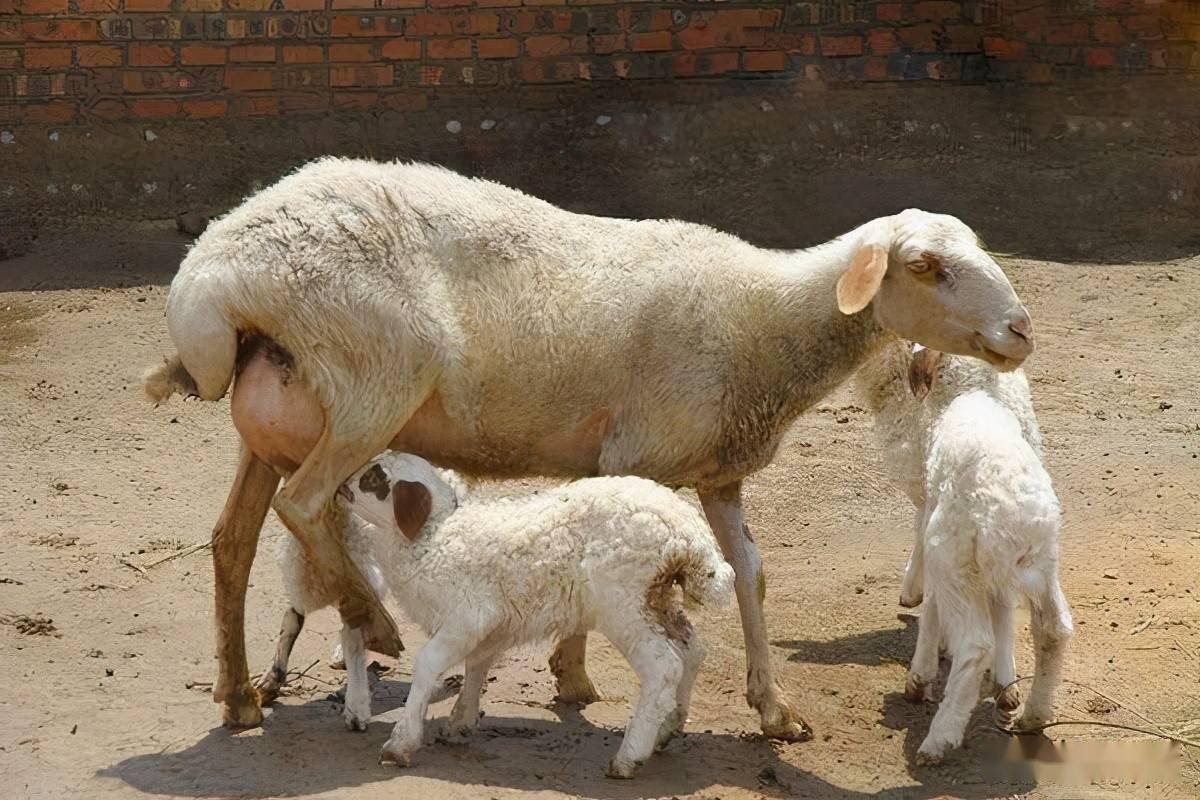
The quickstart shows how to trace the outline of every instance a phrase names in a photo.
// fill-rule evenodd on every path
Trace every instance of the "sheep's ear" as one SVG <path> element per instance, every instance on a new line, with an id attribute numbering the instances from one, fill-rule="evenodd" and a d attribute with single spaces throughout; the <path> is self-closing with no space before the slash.
<path id="1" fill-rule="evenodd" d="M 844 314 L 854 314 L 865 308 L 874 297 L 882 281 L 888 265 L 888 249 L 877 243 L 864 243 L 856 252 L 849 267 L 838 281 L 836 289 L 838 308 Z"/>
<path id="2" fill-rule="evenodd" d="M 399 528 L 410 541 L 415 540 L 432 512 L 432 497 L 427 487 L 418 482 L 399 480 L 392 486 L 392 498 L 394 517 Z"/>
<path id="3" fill-rule="evenodd" d="M 913 395 L 919 400 L 923 399 L 929 392 L 935 379 L 938 365 L 943 353 L 939 351 L 918 346 L 914 348 L 908 371 L 908 380 L 910 389 Z"/>

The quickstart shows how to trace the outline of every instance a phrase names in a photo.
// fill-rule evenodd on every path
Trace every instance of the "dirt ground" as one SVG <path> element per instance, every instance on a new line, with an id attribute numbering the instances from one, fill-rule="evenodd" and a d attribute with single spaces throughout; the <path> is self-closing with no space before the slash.
<path id="1" fill-rule="evenodd" d="M 741 635 L 734 611 L 706 612 L 697 619 L 710 647 L 686 733 L 629 783 L 606 780 L 602 770 L 619 739 L 636 682 L 623 661 L 594 637 L 589 667 L 606 701 L 581 710 L 556 707 L 543 648 L 508 654 L 487 689 L 481 732 L 469 743 L 431 743 L 408 771 L 379 766 L 376 756 L 405 697 L 408 667 L 422 637 L 405 625 L 407 651 L 397 663 L 379 656 L 374 719 L 367 734 L 345 732 L 334 696 L 344 676 L 327 664 L 338 626 L 330 611 L 312 616 L 292 659 L 299 676 L 260 729 L 234 734 L 222 729 L 209 682 L 215 677 L 208 551 L 161 560 L 207 540 L 231 479 L 237 447 L 226 404 L 180 403 L 153 409 L 141 400 L 139 373 L 170 349 L 162 316 L 167 285 L 186 241 L 167 225 L 149 224 L 124 229 L 43 237 L 32 254 L 0 265 L 0 675 L 0 768 L 6 797 L 400 797 L 451 798 L 568 797 L 817 798 L 1200 797 L 1200 774 L 1186 760 L 1174 784 L 1068 784 L 988 777 L 984 753 L 1007 742 L 981 704 L 968 735 L 972 746 L 937 768 L 917 768 L 911 759 L 935 708 L 906 703 L 900 695 L 916 627 L 898 616 L 897 596 L 911 531 L 911 508 L 887 483 L 866 438 L 868 419 L 843 392 L 797 424 L 774 465 L 748 483 L 748 513 L 768 569 L 767 616 L 781 679 L 818 733 L 808 744 L 776 744 L 757 737 L 757 720 L 744 703 Z M 1029 363 L 1050 469 L 1066 509 L 1062 579 L 1078 624 L 1066 671 L 1071 683 L 1060 693 L 1060 718 L 1125 724 L 1200 739 L 1200 350 L 1200 262 L 1198 258 L 1160 263 L 1057 263 L 1013 258 L 1005 263 L 1037 321 L 1039 350 Z M 271 517 L 252 576 L 247 629 L 253 669 L 266 666 L 284 603 L 272 549 L 283 528 Z M 1126 730 L 1071 726 L 1049 730 L 1057 741 L 1146 738 Z M 1022 614 L 1018 653 L 1021 675 L 1030 672 L 1031 650 Z"/>

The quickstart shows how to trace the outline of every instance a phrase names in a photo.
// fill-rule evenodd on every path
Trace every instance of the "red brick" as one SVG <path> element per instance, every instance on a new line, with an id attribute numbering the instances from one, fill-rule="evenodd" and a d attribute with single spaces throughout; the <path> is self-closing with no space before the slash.
<path id="1" fill-rule="evenodd" d="M 188 44 L 181 47 L 181 63 L 185 65 L 220 65 L 226 63 L 228 55 L 228 49 L 222 46 L 203 44 Z"/>
<path id="2" fill-rule="evenodd" d="M 637 52 L 667 51 L 672 49 L 672 34 L 668 31 L 661 31 L 653 33 L 630 34 L 630 50 Z"/>
<path id="3" fill-rule="evenodd" d="M 329 62 L 358 62 L 375 60 L 372 43 L 330 43 L 329 48 Z"/>
<path id="4" fill-rule="evenodd" d="M 331 7 L 334 10 L 368 9 L 372 10 L 376 8 L 375 0 L 332 0 Z"/>
<path id="5" fill-rule="evenodd" d="M 476 45 L 478 57 L 484 59 L 507 58 L 516 58 L 519 53 L 519 42 L 511 37 L 506 39 L 480 39 L 476 41 Z"/>
<path id="6" fill-rule="evenodd" d="M 402 8 L 424 8 L 426 4 L 426 0 L 380 0 L 379 7 L 383 9 Z"/>
<path id="7" fill-rule="evenodd" d="M 203 99 L 185 100 L 182 105 L 182 111 L 187 117 L 199 119 L 224 116 L 227 112 L 228 105 L 226 100 Z"/>
<path id="8" fill-rule="evenodd" d="M 120 7 L 120 0 L 76 0 L 79 13 L 87 14 L 90 13 L 105 13 L 118 11 Z"/>
<path id="9" fill-rule="evenodd" d="M 1115 66 L 1115 52 L 1110 48 L 1092 48 L 1087 52 L 1086 59 L 1086 63 L 1089 67 L 1098 68 L 1109 68 Z"/>
<path id="10" fill-rule="evenodd" d="M 331 29 L 332 35 L 336 37 L 374 37 L 390 35 L 387 25 L 388 18 L 384 16 L 360 15 L 338 15 L 333 18 Z M 368 21 L 367 25 L 363 26 L 363 21 Z"/>
<path id="11" fill-rule="evenodd" d="M 384 43 L 381 52 L 382 58 L 396 60 L 415 60 L 421 58 L 421 42 L 402 38 L 397 38 Z"/>
<path id="12" fill-rule="evenodd" d="M 91 67 L 109 67 L 123 65 L 124 48 L 113 46 L 86 46 L 76 48 L 76 57 L 80 66 Z"/>
<path id="13" fill-rule="evenodd" d="M 914 14 L 917 19 L 933 21 L 938 21 L 962 18 L 962 8 L 960 3 L 946 0 L 926 0 L 922 2 L 917 2 L 914 7 Z"/>
<path id="14" fill-rule="evenodd" d="M 393 81 L 393 66 L 383 66 L 335 67 L 330 70 L 330 85 L 336 87 L 350 87 L 354 86 L 373 87 L 390 85 Z"/>
<path id="15" fill-rule="evenodd" d="M 1049 26 L 1044 35 L 1045 42 L 1049 44 L 1082 44 L 1087 42 L 1089 35 L 1089 24 L 1084 20 L 1078 20 Z"/>
<path id="16" fill-rule="evenodd" d="M 221 0 L 176 0 L 175 10 L 179 12 L 219 12 L 222 8 Z"/>
<path id="17" fill-rule="evenodd" d="M 926 63 L 926 73 L 928 77 L 934 80 L 957 80 L 961 79 L 962 73 L 962 61 L 955 59 L 938 59 Z"/>
<path id="18" fill-rule="evenodd" d="M 1053 69 L 1052 65 L 1043 63 L 1030 63 L 1025 65 L 1024 64 L 1022 76 L 1025 82 L 1032 84 L 1045 84 L 1052 83 L 1054 79 Z"/>
<path id="19" fill-rule="evenodd" d="M 313 63 L 320 63 L 324 61 L 324 49 L 319 45 L 283 45 L 282 50 L 282 60 L 284 64 Z"/>
<path id="20" fill-rule="evenodd" d="M 552 56 L 567 53 L 570 49 L 570 38 L 563 36 L 549 35 L 532 36 L 525 39 L 525 50 L 527 55 L 531 57 L 537 57 Z"/>
<path id="21" fill-rule="evenodd" d="M 982 48 L 982 37 L 983 27 L 975 25 L 951 25 L 946 27 L 944 32 L 943 49 L 948 53 L 978 53 Z"/>
<path id="22" fill-rule="evenodd" d="M 454 32 L 449 17 L 444 15 L 426 14 L 418 14 L 407 19 L 405 27 L 407 35 L 421 37 L 443 35 L 449 35 Z"/>
<path id="23" fill-rule="evenodd" d="M 122 119 L 127 116 L 127 109 L 124 102 L 118 99 L 107 98 L 100 100 L 93 104 L 87 109 L 87 113 L 91 115 L 110 120 Z"/>
<path id="24" fill-rule="evenodd" d="M 268 63 L 276 61 L 276 49 L 274 45 L 251 44 L 253 45 L 237 45 L 230 48 L 228 56 L 231 62 L 251 62 Z"/>
<path id="25" fill-rule="evenodd" d="M 333 107 L 337 110 L 348 110 L 365 109 L 375 106 L 378 102 L 379 96 L 377 92 L 338 92 L 333 95 Z"/>
<path id="26" fill-rule="evenodd" d="M 919 53 L 937 52 L 938 47 L 936 38 L 937 26 L 927 23 L 901 28 L 899 32 L 900 39 L 914 52 Z"/>
<path id="27" fill-rule="evenodd" d="M 152 67 L 157 66 L 168 66 L 174 63 L 175 56 L 173 48 L 168 45 L 131 44 L 128 48 L 128 62 L 130 66 Z"/>
<path id="28" fill-rule="evenodd" d="M 888 21 L 899 22 L 903 17 L 903 5 L 900 3 L 880 3 L 875 6 L 875 19 L 878 21 Z"/>
<path id="29" fill-rule="evenodd" d="M 65 14 L 68 10 L 68 0 L 21 0 L 20 5 L 20 13 L 29 16 L 38 15 Z"/>
<path id="30" fill-rule="evenodd" d="M 62 101 L 57 101 L 42 104 L 27 106 L 24 110 L 24 121 L 32 123 L 50 124 L 67 122 L 74 117 L 76 108 L 73 103 Z"/>
<path id="31" fill-rule="evenodd" d="M 272 0 L 225 0 L 227 10 L 233 11 L 254 12 L 260 12 L 270 10 L 272 6 Z"/>
<path id="32" fill-rule="evenodd" d="M 51 20 L 27 21 L 22 26 L 22 30 L 25 36 L 34 41 L 91 41 L 99 38 L 99 29 L 98 22 L 94 20 L 67 19 L 63 20 Z"/>
<path id="33" fill-rule="evenodd" d="M 498 32 L 499 28 L 499 15 L 494 13 L 475 13 L 468 16 L 468 29 L 470 33 L 477 34 L 494 34 Z"/>
<path id="34" fill-rule="evenodd" d="M 471 0 L 429 0 L 429 8 L 436 8 L 467 6 L 471 4 Z"/>
<path id="35" fill-rule="evenodd" d="M 784 71 L 787 67 L 787 54 L 781 51 L 744 52 L 742 62 L 742 68 L 746 71 Z"/>
<path id="36" fill-rule="evenodd" d="M 271 69 L 226 69 L 224 84 L 227 89 L 235 91 L 257 91 L 270 89 L 272 85 Z"/>
<path id="37" fill-rule="evenodd" d="M 624 50 L 626 46 L 626 39 L 625 34 L 615 34 L 609 35 L 592 35 L 590 45 L 592 52 L 599 54 L 610 54 L 619 51 Z"/>
<path id="38" fill-rule="evenodd" d="M 869 81 L 894 81 L 903 79 L 903 73 L 892 69 L 887 58 L 879 57 L 870 57 L 865 60 L 862 67 L 862 79 Z"/>
<path id="39" fill-rule="evenodd" d="M 1118 20 L 1114 18 L 1095 19 L 1092 24 L 1092 36 L 1097 42 L 1106 43 L 1123 43 L 1128 37 Z"/>
<path id="40" fill-rule="evenodd" d="M 166 118 L 174 116 L 178 113 L 180 105 L 179 101 L 168 99 L 139 99 L 132 104 L 131 111 L 133 116 L 145 118 Z"/>
<path id="41" fill-rule="evenodd" d="M 1145 39 L 1161 38 L 1162 29 L 1161 20 L 1159 14 L 1142 14 L 1125 18 L 1124 25 L 1128 30 L 1136 32 L 1138 38 Z"/>
<path id="42" fill-rule="evenodd" d="M 856 56 L 863 54 L 863 41 L 861 37 L 855 36 L 820 36 L 821 55 L 826 56 Z"/>
<path id="43" fill-rule="evenodd" d="M 384 106 L 395 110 L 410 111 L 422 110 L 428 107 L 428 97 L 424 94 L 404 92 L 405 93 L 387 93 L 382 96 L 381 101 Z"/>
<path id="44" fill-rule="evenodd" d="M 0 69 L 10 69 L 19 67 L 22 62 L 22 51 L 15 49 L 0 49 Z"/>
<path id="45" fill-rule="evenodd" d="M 868 42 L 871 52 L 877 54 L 888 54 L 896 52 L 900 49 L 898 41 L 894 32 L 889 29 L 873 29 L 868 36 Z"/>
<path id="46" fill-rule="evenodd" d="M 678 32 L 678 41 L 685 49 L 694 50 L 722 47 L 738 46 L 742 44 L 743 30 L 738 27 L 721 26 L 695 14 L 692 23 L 687 27 Z"/>
<path id="47" fill-rule="evenodd" d="M 1027 51 L 1026 43 L 990 36 L 983 39 L 984 51 L 987 56 L 1003 61 L 1018 61 L 1024 58 Z"/>
<path id="48" fill-rule="evenodd" d="M 455 38 L 453 39 L 430 39 L 426 45 L 426 56 L 431 59 L 468 59 L 472 56 L 471 40 L 467 38 Z"/>
<path id="49" fill-rule="evenodd" d="M 285 11 L 318 11 L 325 9 L 325 0 L 283 0 L 283 7 Z"/>
<path id="50" fill-rule="evenodd" d="M 230 109 L 230 114 L 245 116 L 253 116 L 276 115 L 279 111 L 279 97 L 240 97 L 234 99 Z"/>
<path id="51" fill-rule="evenodd" d="M 24 56 L 24 65 L 26 69 L 38 69 L 61 68 L 70 66 L 72 62 L 72 52 L 70 47 L 40 47 L 30 46 L 25 49 Z"/>
<path id="52" fill-rule="evenodd" d="M 481 8 L 517 7 L 521 5 L 520 0 L 475 0 L 474 5 Z"/>
<path id="53" fill-rule="evenodd" d="M 171 0 L 124 0 L 124 11 L 129 12 L 156 12 L 169 11 L 171 8 Z"/>
<path id="54" fill-rule="evenodd" d="M 672 71 L 674 75 L 681 76 L 715 75 L 738 70 L 738 52 L 722 52 L 722 53 L 700 54 L 685 53 L 675 56 L 672 61 Z"/>

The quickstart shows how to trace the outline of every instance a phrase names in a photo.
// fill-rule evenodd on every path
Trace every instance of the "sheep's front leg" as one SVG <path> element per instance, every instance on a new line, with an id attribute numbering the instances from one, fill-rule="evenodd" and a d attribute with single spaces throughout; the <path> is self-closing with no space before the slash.
<path id="1" fill-rule="evenodd" d="M 1068 605 L 1056 578 L 1051 577 L 1042 595 L 1033 606 L 1031 617 L 1031 630 L 1035 647 L 1035 674 L 1029 697 L 1016 727 L 1021 730 L 1031 730 L 1049 721 L 1052 717 L 1054 694 L 1061 680 L 1061 674 L 1067 646 L 1073 631 L 1073 622 Z"/>
<path id="2" fill-rule="evenodd" d="M 558 702 L 586 705 L 601 699 L 586 671 L 586 648 L 587 636 L 586 632 L 561 640 L 549 660 L 549 666 L 556 679 L 557 689 L 557 698 Z"/>
<path id="3" fill-rule="evenodd" d="M 213 692 L 214 702 L 224 702 L 224 724 L 229 727 L 247 727 L 261 724 L 262 714 L 257 693 L 250 683 L 245 647 L 244 626 L 245 597 L 251 565 L 255 555 L 259 534 L 279 481 L 278 475 L 243 444 L 236 475 L 224 508 L 212 534 L 219 673 Z"/>
<path id="4" fill-rule="evenodd" d="M 923 600 L 924 566 L 924 544 L 927 515 L 924 508 L 918 508 L 916 515 L 914 547 L 907 564 L 901 587 L 900 606 L 908 608 L 914 608 L 920 605 Z"/>
<path id="5" fill-rule="evenodd" d="M 789 741 L 804 741 L 812 738 L 812 730 L 793 707 L 774 677 L 764 613 L 765 582 L 759 553 L 744 522 L 740 482 L 716 489 L 701 489 L 699 495 L 705 514 L 725 557 L 735 570 L 735 587 L 745 640 L 748 671 L 746 696 L 748 703 L 760 713 L 762 732 L 769 737 Z"/>
<path id="6" fill-rule="evenodd" d="M 495 660 L 497 654 L 494 648 L 482 646 L 466 657 L 464 680 L 449 719 L 449 734 L 457 736 L 466 736 L 477 728 L 479 723 L 481 694 L 490 669 Z"/>
<path id="7" fill-rule="evenodd" d="M 352 628 L 364 628 L 367 644 L 371 649 L 396 657 L 404 648 L 395 622 L 371 589 L 346 550 L 342 535 L 345 528 L 341 515 L 345 513 L 333 500 L 337 488 L 359 467 L 385 448 L 388 440 L 376 441 L 336 431 L 333 423 L 327 420 L 324 432 L 297 472 L 292 475 L 274 501 L 274 507 L 281 520 L 301 542 L 313 563 L 318 564 L 326 571 L 329 594 L 339 598 L 337 605 L 344 624 Z"/>
<path id="8" fill-rule="evenodd" d="M 347 675 L 343 719 L 347 729 L 351 731 L 366 731 L 371 715 L 371 697 L 364 639 L 361 629 L 352 629 L 344 625 L 341 632 L 341 641 Z"/>
<path id="9" fill-rule="evenodd" d="M 287 667 L 294 644 L 304 625 L 305 616 L 294 608 L 289 608 L 283 615 L 273 663 L 264 672 L 254 684 L 260 701 L 264 706 L 277 698 L 280 689 L 286 679 Z"/>

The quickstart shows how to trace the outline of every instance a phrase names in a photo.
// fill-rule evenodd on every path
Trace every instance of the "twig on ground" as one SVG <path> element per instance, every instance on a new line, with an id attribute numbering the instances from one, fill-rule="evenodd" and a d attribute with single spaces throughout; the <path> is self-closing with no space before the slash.
<path id="1" fill-rule="evenodd" d="M 173 553 L 144 565 L 144 569 L 149 569 L 171 560 L 181 558 L 206 548 L 211 547 L 212 539 L 189 546 L 182 550 Z"/>

